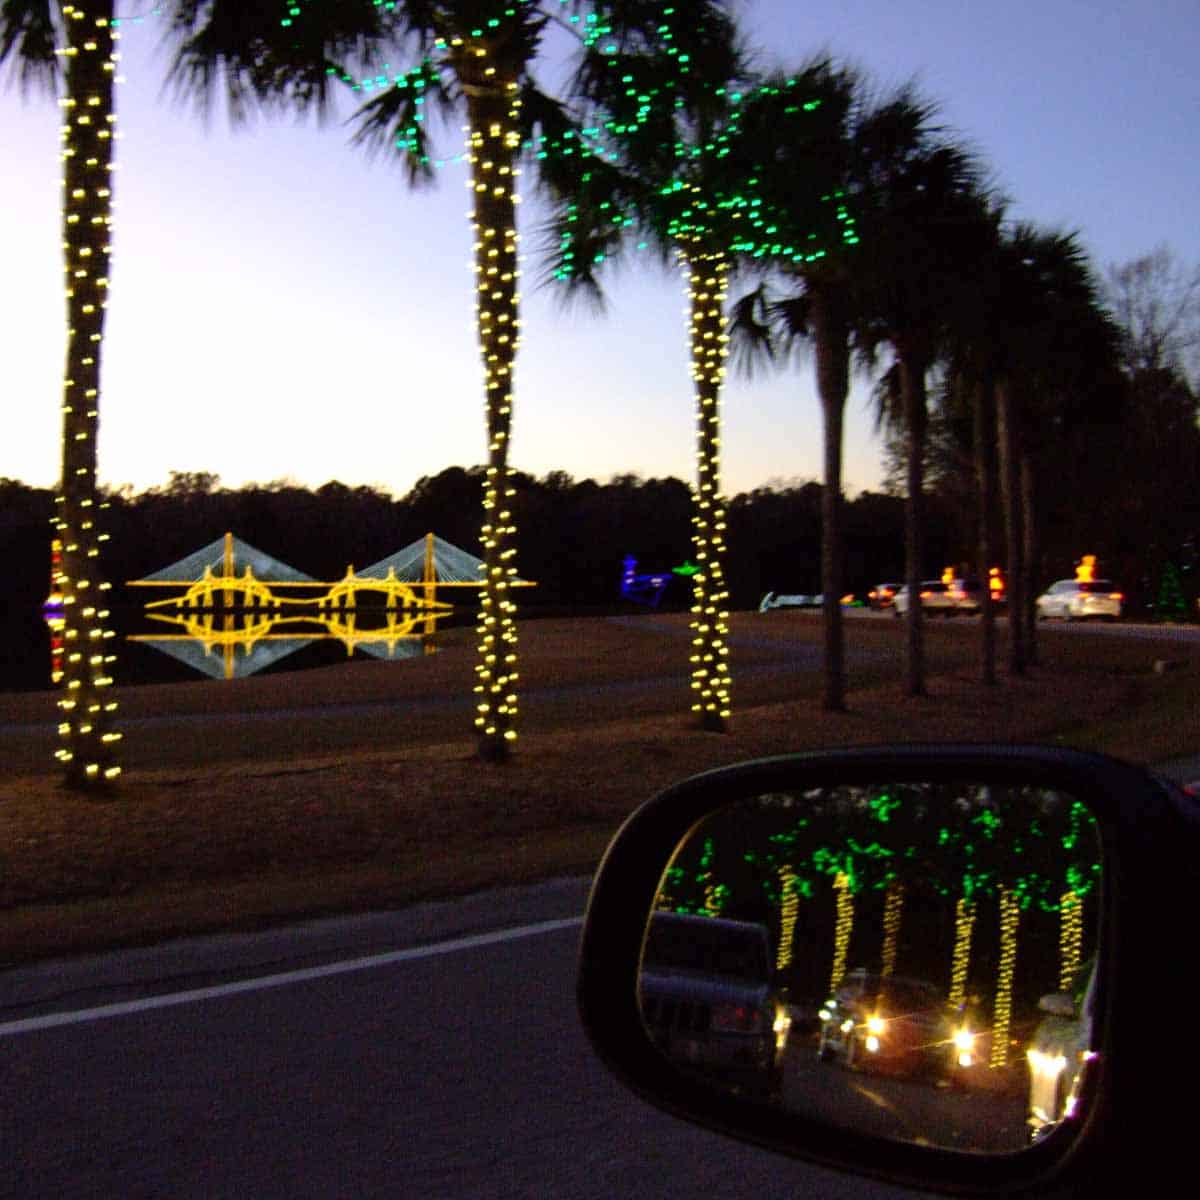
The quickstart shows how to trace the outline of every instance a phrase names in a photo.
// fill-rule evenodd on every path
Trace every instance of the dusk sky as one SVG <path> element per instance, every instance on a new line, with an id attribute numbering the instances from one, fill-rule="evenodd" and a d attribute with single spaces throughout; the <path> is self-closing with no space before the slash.
<path id="1" fill-rule="evenodd" d="M 410 193 L 398 168 L 350 148 L 345 125 L 262 118 L 234 131 L 218 109 L 207 122 L 164 93 L 163 22 L 149 0 L 124 0 L 121 15 L 151 14 L 123 28 L 112 281 L 104 355 L 100 450 L 102 482 L 142 489 L 165 482 L 170 471 L 211 471 L 227 486 L 289 478 L 314 487 L 332 479 L 405 493 L 419 477 L 485 459 L 481 369 L 474 339 L 471 246 L 463 166 L 445 166 L 436 188 Z M 911 0 L 845 0 L 825 5 L 745 0 L 744 26 L 766 65 L 794 66 L 819 49 L 853 62 L 886 86 L 912 79 L 942 104 L 942 119 L 980 150 L 1022 219 L 1078 231 L 1100 269 L 1168 245 L 1186 265 L 1200 263 L 1200 4 L 1195 0 Z M 523 332 L 517 371 L 513 466 L 539 476 L 553 470 L 604 480 L 617 473 L 693 476 L 694 424 L 682 281 L 649 261 L 609 278 L 609 311 L 600 317 L 536 288 L 536 204 L 524 205 Z M 60 392 L 64 334 L 59 225 L 58 111 L 49 95 L 2 89 L 6 219 L 0 227 L 3 429 L 0 439 L 0 476 L 52 487 L 58 473 Z M 750 382 L 730 371 L 724 403 L 724 490 L 732 494 L 774 481 L 820 478 L 821 421 L 807 362 L 801 369 Z M 863 383 L 850 403 L 845 472 L 849 492 L 879 486 L 880 455 Z M 461 152 L 461 134 L 451 131 L 438 148 L 448 159 Z"/>

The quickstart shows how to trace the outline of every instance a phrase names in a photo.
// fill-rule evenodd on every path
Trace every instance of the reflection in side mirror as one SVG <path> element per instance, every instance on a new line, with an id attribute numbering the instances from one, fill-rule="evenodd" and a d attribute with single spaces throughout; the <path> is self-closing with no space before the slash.
<path id="1" fill-rule="evenodd" d="M 1039 1010 L 1058 1017 L 1074 1018 L 1076 1014 L 1076 1005 L 1072 997 L 1064 993 L 1051 993 L 1040 998 L 1038 1005 Z"/>
<path id="2" fill-rule="evenodd" d="M 1019 1150 L 1072 1114 L 1085 1064 L 1095 1055 L 1090 996 L 1097 937 L 1101 852 L 1093 818 L 1084 803 L 1059 791 L 964 781 L 956 784 L 910 782 L 763 794 L 717 811 L 694 828 L 666 865 L 647 928 L 638 989 L 643 1020 L 661 1053 L 696 1080 L 840 1126 L 904 1142 L 991 1153 Z"/>

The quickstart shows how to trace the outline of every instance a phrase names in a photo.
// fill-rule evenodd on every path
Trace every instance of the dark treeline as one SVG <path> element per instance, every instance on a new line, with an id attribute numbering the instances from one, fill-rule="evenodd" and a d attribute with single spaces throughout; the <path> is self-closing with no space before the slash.
<path id="1" fill-rule="evenodd" d="M 113 582 L 114 627 L 120 636 L 147 630 L 140 608 L 146 597 L 124 585 L 167 566 L 229 532 L 262 551 L 320 580 L 338 580 L 349 566 L 365 568 L 431 531 L 472 553 L 478 553 L 483 468 L 451 468 L 419 480 L 401 499 L 375 488 L 330 482 L 314 490 L 285 482 L 228 489 L 212 474 L 173 472 L 168 484 L 139 493 L 111 492 L 103 513 L 105 575 Z M 677 479 L 619 475 L 602 484 L 555 472 L 540 479 L 517 474 L 515 503 L 519 572 L 539 585 L 519 597 L 524 616 L 636 610 L 619 593 L 623 559 L 636 557 L 639 572 L 666 572 L 691 555 L 692 507 L 689 486 Z M 766 591 L 818 593 L 821 486 L 812 482 L 758 489 L 732 498 L 728 512 L 729 576 L 733 609 L 756 608 Z M 47 635 L 40 611 L 49 589 L 52 492 L 0 479 L 0 550 L 8 570 L 0 675 L 5 689 L 48 687 Z M 847 578 L 850 589 L 864 593 L 879 579 L 895 577 L 902 567 L 902 500 L 889 495 L 865 493 L 847 504 Z M 119 653 L 118 680 L 187 677 L 184 669 L 140 646 L 127 646 Z M 965 556 L 967 545 L 953 516 L 934 506 L 930 531 L 931 570 Z M 661 605 L 682 610 L 690 603 L 686 581 L 673 578 Z M 473 621 L 473 607 L 463 604 L 463 621 Z"/>
<path id="2" fill-rule="evenodd" d="M 120 636 L 149 630 L 140 610 L 147 596 L 124 585 L 175 562 L 228 532 L 319 580 L 338 580 L 350 565 L 363 569 L 431 531 L 472 553 L 478 553 L 483 468 L 452 467 L 421 479 L 400 499 L 377 488 L 330 482 L 314 490 L 284 481 L 227 489 L 211 474 L 173 472 L 167 484 L 137 494 L 127 489 L 109 493 L 103 514 L 105 574 L 113 583 L 114 628 Z M 619 475 L 603 483 L 553 472 L 542 478 L 517 474 L 515 504 L 519 572 L 539 585 L 519 596 L 522 617 L 637 611 L 619 592 L 623 559 L 632 554 L 640 572 L 667 572 L 691 555 L 692 509 L 689 486 L 678 479 Z M 1069 574 L 1083 553 L 1098 553 L 1102 570 L 1125 587 L 1130 611 L 1144 613 L 1155 604 L 1159 583 L 1152 560 L 1160 550 L 1136 532 L 1170 523 L 1140 520 L 1152 500 L 1191 529 L 1189 505 L 1165 487 L 1136 501 L 1130 474 L 1119 469 L 1115 444 L 1091 480 L 1080 479 L 1082 462 L 1065 457 L 1040 565 L 1040 585 Z M 728 576 L 733 610 L 756 608 L 766 591 L 816 594 L 820 589 L 821 484 L 800 482 L 759 488 L 733 497 L 728 506 Z M 41 609 L 49 588 L 52 491 L 0 479 L 0 549 L 7 571 L 0 663 L 0 687 L 6 690 L 48 687 L 48 645 Z M 845 504 L 845 575 L 847 590 L 862 597 L 877 581 L 903 578 L 903 500 L 898 494 L 865 492 Z M 944 444 L 929 501 L 925 573 L 933 577 L 949 566 L 966 573 L 972 564 L 973 516 Z M 121 646 L 118 682 L 191 677 L 186 668 L 137 644 Z M 1099 540 L 1094 519 L 1081 529 L 1077 514 L 1097 509 L 1071 500 L 1090 493 L 1111 518 Z M 672 579 L 661 607 L 684 610 L 691 599 L 684 579 Z M 323 660 L 316 650 L 286 659 L 281 670 Z M 1186 553 L 1181 563 L 1191 605 L 1196 573 Z M 474 621 L 473 604 L 460 602 L 462 623 Z M 337 652 L 324 646 L 325 662 Z"/>

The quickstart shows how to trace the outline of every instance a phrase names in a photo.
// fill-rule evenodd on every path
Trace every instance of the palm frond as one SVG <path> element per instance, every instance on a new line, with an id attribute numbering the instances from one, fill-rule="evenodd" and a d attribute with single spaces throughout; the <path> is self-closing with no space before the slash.
<path id="1" fill-rule="evenodd" d="M 427 118 L 433 111 L 450 112 L 455 105 L 455 94 L 433 60 L 425 59 L 410 71 L 394 77 L 390 86 L 362 104 L 348 121 L 356 127 L 350 144 L 363 148 L 371 155 L 396 153 L 410 184 L 417 186 L 431 184 L 436 176 Z"/>
<path id="2" fill-rule="evenodd" d="M 730 341 L 730 350 L 736 371 L 745 377 L 753 377 L 758 370 L 775 359 L 775 342 L 770 321 L 771 299 L 766 285 L 761 284 L 733 302 L 730 309 L 727 327 Z"/>
<path id="3" fill-rule="evenodd" d="M 268 6 L 236 0 L 175 0 L 169 37 L 178 47 L 166 81 L 180 97 L 194 100 L 205 113 L 223 82 L 230 120 L 243 122 L 255 108 L 293 107 L 327 116 L 333 88 L 352 77 L 350 71 L 364 69 L 399 27 L 392 13 L 369 0 L 309 0 L 289 22 L 280 21 L 280 12 Z"/>
<path id="4" fill-rule="evenodd" d="M 57 42 L 55 15 L 59 6 L 54 0 L 1 0 L 0 5 L 0 69 L 7 62 L 23 94 L 34 88 L 42 88 L 52 93 L 56 90 L 59 74 L 58 59 L 55 53 Z"/>

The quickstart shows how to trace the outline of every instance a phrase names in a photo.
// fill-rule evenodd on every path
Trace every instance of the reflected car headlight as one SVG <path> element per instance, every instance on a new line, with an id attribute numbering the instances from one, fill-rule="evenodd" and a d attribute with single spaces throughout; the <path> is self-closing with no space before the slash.
<path id="1" fill-rule="evenodd" d="M 974 1062 L 976 1039 L 976 1035 L 965 1027 L 956 1031 L 953 1036 L 953 1045 L 955 1050 L 957 1066 L 964 1068 L 972 1066 Z"/>
<path id="2" fill-rule="evenodd" d="M 1057 1078 L 1064 1071 L 1067 1064 L 1066 1059 L 1061 1053 L 1056 1055 L 1048 1054 L 1032 1048 L 1027 1051 L 1027 1058 L 1031 1071 L 1036 1075 L 1051 1079 Z"/>
<path id="3" fill-rule="evenodd" d="M 881 1018 L 877 1016 L 873 1016 L 867 1019 L 866 1025 L 867 1033 L 877 1038 L 882 1035 L 885 1029 L 885 1021 Z"/>

